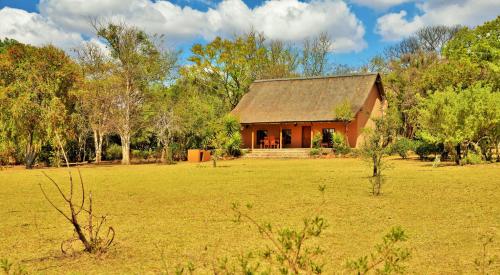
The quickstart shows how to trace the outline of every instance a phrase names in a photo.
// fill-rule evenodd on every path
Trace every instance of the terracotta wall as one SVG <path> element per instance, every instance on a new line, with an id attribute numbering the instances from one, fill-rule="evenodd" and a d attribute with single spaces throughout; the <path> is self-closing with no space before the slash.
<path id="1" fill-rule="evenodd" d="M 279 139 L 280 135 L 280 129 L 291 129 L 292 135 L 292 144 L 283 148 L 298 148 L 302 147 L 302 126 L 311 126 L 314 135 L 316 133 L 322 133 L 322 128 L 334 128 L 336 132 L 340 132 L 345 135 L 345 127 L 343 123 L 337 122 L 309 122 L 307 123 L 275 124 L 260 124 L 244 125 L 242 130 L 243 144 L 243 148 L 251 148 L 252 135 L 252 131 L 254 131 L 254 148 L 259 148 L 257 137 L 257 130 L 268 130 L 268 136 L 272 135 Z M 382 104 L 377 87 L 374 85 L 362 109 L 356 114 L 355 118 L 348 126 L 347 132 L 348 136 L 348 140 L 351 147 L 360 147 L 363 143 L 363 128 L 368 127 L 373 127 L 373 121 L 369 118 L 380 116 L 382 112 Z"/>

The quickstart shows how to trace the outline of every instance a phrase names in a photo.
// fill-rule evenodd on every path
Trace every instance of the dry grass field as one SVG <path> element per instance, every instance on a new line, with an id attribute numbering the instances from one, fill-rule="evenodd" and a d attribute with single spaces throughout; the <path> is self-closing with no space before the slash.
<path id="1" fill-rule="evenodd" d="M 65 256 L 59 251 L 60 242 L 72 236 L 72 227 L 43 198 L 38 186 L 41 182 L 52 197 L 60 199 L 40 170 L 25 170 L 19 167 L 0 170 L 0 257 L 23 265 L 30 273 L 43 274 L 65 273 L 78 274 L 137 274 L 161 272 L 165 264 L 170 267 L 192 260 L 197 266 L 196 274 L 204 274 L 208 272 L 203 266 L 219 256 L 230 256 L 261 247 L 265 244 L 255 229 L 232 221 L 231 202 L 253 203 L 252 215 L 259 221 L 268 221 L 277 226 L 296 226 L 317 207 L 320 200 L 318 185 L 327 185 L 323 214 L 329 225 L 321 239 L 328 271 L 341 273 L 345 260 L 369 253 L 391 227 L 398 225 L 404 228 L 410 237 L 405 245 L 412 249 L 412 256 L 408 263 L 408 272 L 412 274 L 470 274 L 475 272 L 473 260 L 481 255 L 480 233 L 490 230 L 497 230 L 497 236 L 488 253 L 500 256 L 500 165 L 496 164 L 457 167 L 453 165 L 435 168 L 429 163 L 412 160 L 391 159 L 392 169 L 386 171 L 387 182 L 380 197 L 370 196 L 369 169 L 363 161 L 356 159 L 260 160 L 219 161 L 219 167 L 213 169 L 210 163 L 199 164 L 181 163 L 169 166 L 152 164 L 147 165 L 83 167 L 81 171 L 87 188 L 93 190 L 94 208 L 99 214 L 107 214 L 116 231 L 116 243 L 108 253 L 98 256 L 79 254 Z M 60 183 L 67 183 L 66 169 L 43 169 Z M 493 267 L 493 274 L 500 274 L 500 264 L 498 260 Z"/>

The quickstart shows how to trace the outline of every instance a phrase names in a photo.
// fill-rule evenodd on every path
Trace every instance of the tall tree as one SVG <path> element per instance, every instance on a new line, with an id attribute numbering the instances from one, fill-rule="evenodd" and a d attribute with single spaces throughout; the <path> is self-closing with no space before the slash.
<path id="1" fill-rule="evenodd" d="M 329 70 L 329 56 L 332 50 L 332 43 L 331 39 L 327 33 L 321 33 L 316 37 L 310 38 L 305 40 L 302 47 L 302 54 L 300 58 L 300 62 L 302 69 L 302 74 L 307 77 L 316 76 L 321 76 L 326 74 Z"/>
<path id="2" fill-rule="evenodd" d="M 162 83 L 167 77 L 173 66 L 173 55 L 167 51 L 162 51 L 160 47 L 155 42 L 156 37 L 149 36 L 143 31 L 135 27 L 129 26 L 125 24 L 115 24 L 111 23 L 101 26 L 95 26 L 98 35 L 106 41 L 111 53 L 114 63 L 118 65 L 116 72 L 121 81 L 121 87 L 115 96 L 114 101 L 113 116 L 114 124 L 121 140 L 122 150 L 122 164 L 130 164 L 130 145 L 132 135 L 143 125 L 142 121 L 144 108 L 150 86 L 155 83 Z"/>
<path id="3" fill-rule="evenodd" d="M 74 106 L 74 99 L 70 93 L 79 79 L 79 74 L 77 66 L 63 51 L 52 46 L 46 46 L 40 48 L 13 42 L 0 55 L 0 119 L 2 126 L 2 135 L 11 141 L 14 146 L 21 150 L 20 155 L 24 158 L 24 162 L 27 168 L 32 168 L 43 145 L 51 144 L 55 133 L 68 133 L 69 112 L 70 114 Z"/>
<path id="4" fill-rule="evenodd" d="M 81 91 L 79 94 L 79 103 L 81 111 L 91 129 L 95 148 L 95 163 L 100 164 L 102 157 L 102 150 L 104 138 L 112 128 L 112 112 L 114 96 L 120 87 L 120 80 L 116 74 L 116 65 L 110 60 L 99 46 L 91 42 L 84 44 L 81 48 L 77 49 L 77 55 L 79 63 L 83 72 L 84 78 Z"/>
<path id="5" fill-rule="evenodd" d="M 234 108 L 238 103 L 241 98 L 248 90 L 251 83 L 257 78 L 264 67 L 264 61 L 266 54 L 266 49 L 263 44 L 263 37 L 254 33 L 250 33 L 243 36 L 237 37 L 233 40 L 224 39 L 217 37 L 213 41 L 206 45 L 197 44 L 192 47 L 192 56 L 188 59 L 195 65 L 189 69 L 189 72 L 184 72 L 184 75 L 193 78 L 195 82 L 206 90 L 221 97 L 230 109 Z"/>

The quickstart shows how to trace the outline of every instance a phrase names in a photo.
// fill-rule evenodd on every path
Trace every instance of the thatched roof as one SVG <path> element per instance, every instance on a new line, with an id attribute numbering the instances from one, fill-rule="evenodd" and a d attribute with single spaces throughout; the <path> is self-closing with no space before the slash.
<path id="1" fill-rule="evenodd" d="M 239 103 L 232 112 L 233 115 L 238 116 L 241 124 L 252 123 L 291 122 L 335 121 L 334 108 L 347 99 L 351 104 L 354 113 L 359 112 L 375 83 L 378 87 L 383 97 L 383 90 L 380 74 L 357 74 L 357 75 L 305 78 L 263 80 L 255 81 L 250 87 L 249 93 L 245 94 Z"/>

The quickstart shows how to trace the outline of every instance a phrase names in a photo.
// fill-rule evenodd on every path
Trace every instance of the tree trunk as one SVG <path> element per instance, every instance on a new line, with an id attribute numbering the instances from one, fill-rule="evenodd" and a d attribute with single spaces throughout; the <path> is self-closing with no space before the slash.
<path id="1" fill-rule="evenodd" d="M 96 153 L 95 163 L 97 164 L 101 163 L 102 159 L 102 153 L 103 137 L 104 137 L 102 133 L 101 132 L 97 130 L 93 130 L 93 134 L 95 147 Z"/>
<path id="2" fill-rule="evenodd" d="M 377 156 L 375 155 L 372 156 L 373 164 L 373 175 L 374 177 L 378 175 L 379 171 L 378 172 L 378 167 Z"/>
<path id="3" fill-rule="evenodd" d="M 29 140 L 27 146 L 26 144 L 25 161 L 25 165 L 26 169 L 32 169 L 36 158 L 36 152 L 33 146 L 33 135 L 31 132 L 29 135 Z"/>
<path id="4" fill-rule="evenodd" d="M 461 156 L 461 148 L 460 144 L 458 144 L 455 149 L 456 149 L 455 163 L 458 165 L 460 164 Z"/>
<path id="5" fill-rule="evenodd" d="M 349 143 L 348 134 L 348 125 L 349 123 L 348 122 L 344 124 L 345 128 L 345 137 L 346 145 L 350 147 L 351 147 Z"/>
<path id="6" fill-rule="evenodd" d="M 122 153 L 122 159 L 121 163 L 125 165 L 129 165 L 130 163 L 130 136 L 128 135 L 123 135 L 119 137 L 121 138 Z"/>

